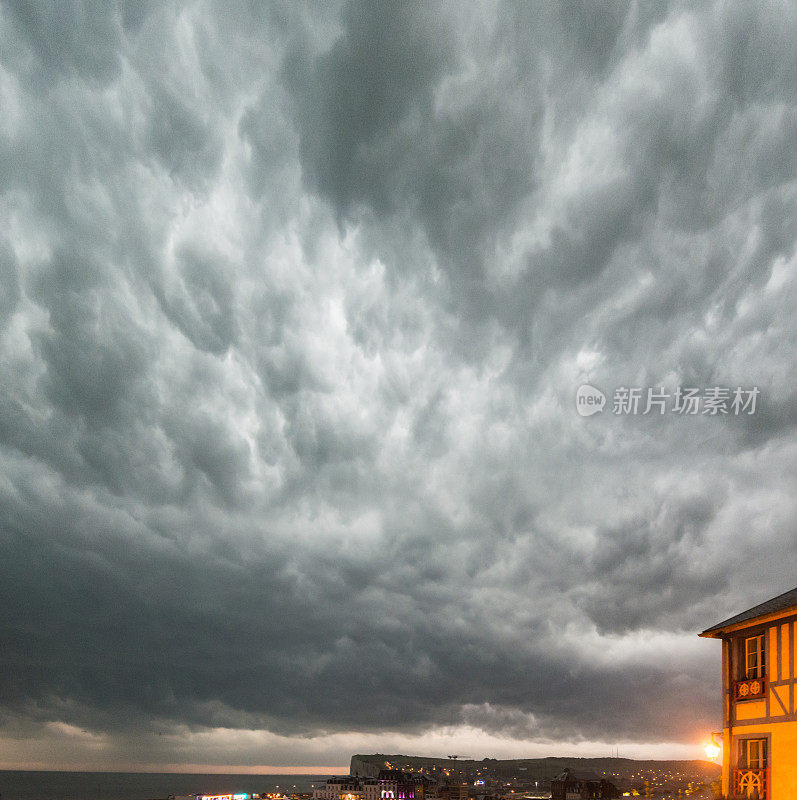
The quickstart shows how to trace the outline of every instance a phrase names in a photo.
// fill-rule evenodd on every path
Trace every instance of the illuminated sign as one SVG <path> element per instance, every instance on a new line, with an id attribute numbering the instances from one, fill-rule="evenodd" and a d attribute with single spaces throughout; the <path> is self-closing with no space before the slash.
<path id="1" fill-rule="evenodd" d="M 223 794 L 225 795 L 201 796 L 198 800 L 233 800 L 233 794 Z"/>

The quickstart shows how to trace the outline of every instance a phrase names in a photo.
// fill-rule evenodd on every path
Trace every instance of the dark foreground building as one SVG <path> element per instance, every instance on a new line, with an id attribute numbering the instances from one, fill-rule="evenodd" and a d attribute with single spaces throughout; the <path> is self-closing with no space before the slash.
<path id="1" fill-rule="evenodd" d="M 619 798 L 621 794 L 617 787 L 604 779 L 599 780 L 579 777 L 566 769 L 563 773 L 553 780 L 551 784 L 551 800 L 610 800 L 614 798 Z"/>

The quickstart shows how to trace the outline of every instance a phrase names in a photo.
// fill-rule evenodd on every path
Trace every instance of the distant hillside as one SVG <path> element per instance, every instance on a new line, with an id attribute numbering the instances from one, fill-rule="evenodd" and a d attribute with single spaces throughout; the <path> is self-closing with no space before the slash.
<path id="1" fill-rule="evenodd" d="M 568 767 L 577 774 L 600 776 L 614 776 L 625 783 L 641 777 L 655 774 L 663 777 L 668 774 L 686 777 L 690 780 L 711 781 L 720 776 L 721 768 L 712 762 L 700 760 L 640 760 L 621 758 L 592 758 L 560 757 L 500 760 L 487 758 L 480 760 L 464 758 L 434 758 L 396 754 L 358 754 L 351 757 L 351 773 L 363 776 L 374 776 L 389 763 L 393 768 L 425 772 L 425 774 L 443 776 L 448 772 L 452 778 L 459 776 L 464 779 L 474 777 L 478 771 L 481 777 L 491 777 L 504 780 L 536 780 L 549 781 Z"/>

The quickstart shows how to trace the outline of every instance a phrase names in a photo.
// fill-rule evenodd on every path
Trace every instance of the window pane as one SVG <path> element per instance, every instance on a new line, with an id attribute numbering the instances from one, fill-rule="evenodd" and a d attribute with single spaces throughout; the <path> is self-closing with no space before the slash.
<path id="1" fill-rule="evenodd" d="M 751 769 L 764 769 L 766 766 L 766 741 L 761 738 L 756 740 L 748 740 L 746 743 L 746 768 Z"/>
<path id="2" fill-rule="evenodd" d="M 745 639 L 745 678 L 759 678 L 763 676 L 764 668 L 763 635 L 758 636 Z"/>

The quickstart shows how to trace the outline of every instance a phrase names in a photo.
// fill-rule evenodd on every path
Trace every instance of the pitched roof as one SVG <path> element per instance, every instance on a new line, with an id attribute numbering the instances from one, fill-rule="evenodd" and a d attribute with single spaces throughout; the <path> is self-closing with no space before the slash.
<path id="1" fill-rule="evenodd" d="M 760 617 L 785 610 L 797 606 L 797 588 L 795 588 L 725 620 L 705 630 L 699 635 L 709 637 L 725 628 L 741 623 L 754 620 Z"/>

